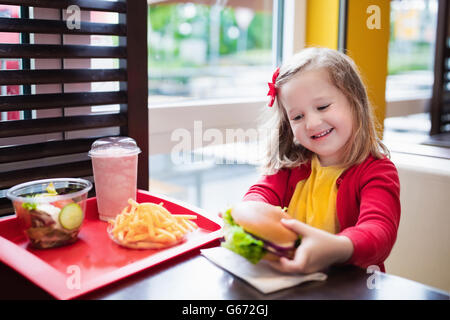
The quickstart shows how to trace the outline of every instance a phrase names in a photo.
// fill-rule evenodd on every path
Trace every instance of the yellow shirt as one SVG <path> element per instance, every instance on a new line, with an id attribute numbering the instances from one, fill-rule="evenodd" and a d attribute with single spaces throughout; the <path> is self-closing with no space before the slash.
<path id="1" fill-rule="evenodd" d="M 312 226 L 329 232 L 335 234 L 339 232 L 339 224 L 336 212 L 336 202 L 337 192 L 336 181 L 345 169 L 331 166 L 327 167 L 322 167 L 318 158 L 314 156 L 311 162 L 311 173 L 309 178 L 298 182 L 292 198 L 289 204 L 288 210 L 288 214 L 302 222 Z"/>

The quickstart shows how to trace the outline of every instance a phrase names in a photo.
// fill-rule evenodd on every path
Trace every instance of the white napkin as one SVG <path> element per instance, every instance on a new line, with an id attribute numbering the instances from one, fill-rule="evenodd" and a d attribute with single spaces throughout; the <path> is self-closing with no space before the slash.
<path id="1" fill-rule="evenodd" d="M 307 281 L 323 281 L 327 279 L 327 275 L 323 273 L 316 273 L 304 275 L 298 274 L 285 274 L 273 269 L 263 261 L 256 264 L 251 263 L 243 257 L 223 247 L 216 247 L 208 249 L 202 249 L 201 254 L 220 267 L 224 269 L 247 282 L 263 293 L 267 294 L 276 291 L 287 288 L 292 287 Z"/>

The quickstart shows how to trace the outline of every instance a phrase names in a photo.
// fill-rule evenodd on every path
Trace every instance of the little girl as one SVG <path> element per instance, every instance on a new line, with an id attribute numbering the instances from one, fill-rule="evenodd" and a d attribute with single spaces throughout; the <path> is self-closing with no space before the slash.
<path id="1" fill-rule="evenodd" d="M 254 201 L 256 211 L 260 202 L 265 202 L 276 206 L 287 207 L 287 211 L 294 219 L 283 221 L 284 225 L 301 236 L 302 240 L 293 260 L 282 258 L 272 266 L 284 272 L 310 273 L 322 270 L 334 264 L 352 264 L 365 268 L 371 265 L 377 265 L 384 271 L 383 262 L 388 256 L 395 242 L 400 219 L 399 180 L 396 168 L 388 158 L 389 152 L 377 137 L 373 118 L 366 91 L 353 61 L 343 53 L 325 48 L 308 48 L 295 55 L 274 73 L 269 93 L 272 98 L 269 104 L 275 125 L 269 146 L 278 146 L 268 150 L 266 161 L 264 165 L 265 174 L 244 196 L 244 201 Z"/>

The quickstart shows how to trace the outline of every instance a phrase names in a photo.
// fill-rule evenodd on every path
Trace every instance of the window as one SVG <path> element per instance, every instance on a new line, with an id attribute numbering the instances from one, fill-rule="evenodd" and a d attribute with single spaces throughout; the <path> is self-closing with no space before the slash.
<path id="1" fill-rule="evenodd" d="M 89 22 L 98 23 L 119 24 L 119 13 L 96 11 L 91 11 L 89 17 Z M 97 34 L 90 36 L 90 44 L 96 46 L 119 46 L 120 36 L 101 35 Z M 119 59 L 115 58 L 111 59 L 105 58 L 94 58 L 90 60 L 90 67 L 93 69 L 118 69 L 120 65 Z M 91 84 L 91 92 L 111 92 L 120 90 L 120 84 L 117 80 L 116 82 L 95 82 Z M 121 105 L 115 104 L 113 105 L 102 105 L 92 106 L 92 112 L 118 112 Z"/>
<path id="2" fill-rule="evenodd" d="M 20 6 L 0 5 L 0 18 L 20 18 Z M 21 69 L 21 65 L 22 63 L 21 59 L 0 59 L 0 70 L 17 70 Z M 20 33 L 6 33 L 8 32 L 0 33 L 0 43 L 9 44 L 16 44 L 21 42 Z M 5 112 L 0 112 L 0 121 L 15 120 L 20 119 L 24 117 L 24 111 L 9 111 Z M 20 95 L 22 88 L 18 85 L 10 85 L 6 86 L 0 86 L 0 96 L 13 95 Z"/>
<path id="3" fill-rule="evenodd" d="M 198 1 L 190 3 L 186 1 L 155 1 L 149 8 L 149 119 L 150 141 L 150 190 L 168 195 L 201 207 L 210 213 L 215 213 L 240 200 L 249 186 L 255 182 L 260 175 L 253 157 L 260 149 L 255 144 L 247 143 L 210 144 L 205 138 L 209 129 L 225 137 L 227 130 L 246 130 L 255 128 L 267 101 L 268 83 L 283 49 L 286 55 L 303 47 L 301 32 L 304 28 L 300 22 L 304 21 L 305 1 L 281 1 L 273 0 L 251 1 L 238 1 L 228 0 L 224 6 L 222 1 L 216 1 L 217 5 L 205 5 L 210 1 Z M 178 164 L 171 159 L 171 152 L 180 141 L 171 134 L 180 129 L 191 138 L 189 142 L 192 149 L 189 160 Z M 283 39 L 291 39 L 293 43 L 283 43 Z M 284 18 L 277 19 L 284 11 Z"/>
<path id="4" fill-rule="evenodd" d="M 406 100 L 420 101 L 414 105 L 409 102 L 407 106 L 399 103 L 390 107 L 400 109 L 398 110 L 388 110 L 388 116 L 399 116 L 414 113 L 424 112 L 425 103 L 431 96 L 433 82 L 434 48 L 436 33 L 438 0 L 412 0 L 406 1 L 392 0 L 391 5 L 389 53 L 388 64 L 388 77 L 386 87 L 386 98 L 388 102 Z"/>
<path id="5" fill-rule="evenodd" d="M 81 23 L 97 23 L 91 27 L 96 28 L 92 35 L 81 32 L 80 34 L 53 34 L 49 32 L 36 33 L 32 32 L 15 33 L 9 32 L 0 33 L 0 44 L 24 43 L 52 45 L 56 44 L 67 45 L 87 45 L 111 47 L 119 47 L 119 38 L 123 38 L 124 32 L 119 32 L 118 28 L 114 29 L 119 22 L 119 13 L 114 12 L 81 10 L 80 17 Z M 0 59 L 0 70 L 22 69 L 27 70 L 50 69 L 81 69 L 85 68 L 101 70 L 110 69 L 119 69 L 119 58 L 65 58 L 61 59 L 45 58 L 22 58 L 20 59 Z M 118 92 L 120 88 L 120 81 L 100 81 L 102 82 L 82 83 L 16 85 L 0 86 L 2 95 L 40 94 L 79 92 Z M 67 109 L 45 109 L 1 112 L 1 121 L 12 120 L 46 118 L 63 115 L 67 116 L 89 114 L 93 112 L 110 113 L 119 113 L 119 104 L 111 104 L 109 105 L 94 105 L 90 107 L 78 107 Z M 50 8 L 0 5 L 0 17 L 7 18 L 31 18 L 49 20 L 60 20 L 67 21 L 70 14 L 67 8 Z M 0 145 L 9 144 L 15 142 L 22 143 L 23 138 L 14 138 L 9 140 L 0 139 Z M 58 139 L 60 135 L 53 134 L 39 137 L 33 137 L 34 140 Z M 117 130 L 99 129 L 97 135 L 108 134 L 113 135 L 118 133 Z M 65 138 L 75 138 L 79 136 L 77 132 L 65 133 Z M 102 28 L 97 27 L 103 22 Z"/>
<path id="6" fill-rule="evenodd" d="M 194 2 L 178 1 L 161 1 L 151 2 L 148 9 L 149 83 L 150 107 L 158 104 L 202 99 L 263 97 L 267 88 L 266 81 L 273 71 L 272 48 L 273 0 L 262 0 L 260 1 L 198 1 Z"/>
<path id="7" fill-rule="evenodd" d="M 1 70 L 0 75 L 0 86 L 18 85 L 20 90 L 8 90 L 14 95 L 2 96 L 1 112 L 24 111 L 32 112 L 33 119 L 18 119 L 0 122 L 0 215 L 12 213 L 11 203 L 3 196 L 3 191 L 14 185 L 25 181 L 64 176 L 84 177 L 91 178 L 92 166 L 87 154 L 93 141 L 100 137 L 115 135 L 127 135 L 135 139 L 141 148 L 139 167 L 138 188 L 148 189 L 148 128 L 147 47 L 139 44 L 146 43 L 147 0 L 109 1 L 77 1 L 78 5 L 68 6 L 66 2 L 54 1 L 37 1 L 32 3 L 25 1 L 13 1 L 19 5 L 20 18 L 7 14 L 0 18 L 0 31 L 7 33 L 19 33 L 20 44 L 16 36 L 13 43 L 5 43 L 9 36 L 1 33 L 0 44 L 0 57 L 6 61 L 18 59 L 21 65 L 16 65 L 20 70 Z M 121 105 L 120 111 L 97 114 L 92 114 L 92 105 Z M 120 91 L 103 88 L 97 92 L 92 92 L 92 84 L 100 82 L 120 82 Z M 104 17 L 93 12 L 113 13 L 116 18 L 113 23 L 91 22 L 92 17 Z M 99 64 L 95 67 L 96 59 L 112 59 L 112 64 Z M 96 35 L 109 37 L 113 42 L 106 42 Z"/>
<path id="8" fill-rule="evenodd" d="M 412 143 L 419 143 L 427 139 L 430 128 L 428 109 L 432 92 L 434 77 L 434 63 L 437 22 L 438 0 L 411 0 L 407 1 L 391 0 L 391 23 L 388 64 L 388 76 L 386 87 L 387 108 L 386 113 L 384 139 L 391 141 L 404 141 Z"/>
<path id="9" fill-rule="evenodd" d="M 434 46 L 436 34 L 437 18 L 437 0 L 403 1 L 396 0 L 391 2 L 391 35 L 389 45 L 389 59 L 388 64 L 389 82 L 388 94 L 392 97 L 405 95 L 424 96 L 429 97 L 431 93 L 433 81 Z"/>

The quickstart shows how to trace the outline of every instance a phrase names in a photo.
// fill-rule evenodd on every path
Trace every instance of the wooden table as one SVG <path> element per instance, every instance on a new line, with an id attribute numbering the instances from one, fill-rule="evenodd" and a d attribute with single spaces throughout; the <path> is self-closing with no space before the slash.
<path id="1" fill-rule="evenodd" d="M 206 300 L 233 300 L 250 299 L 254 300 L 303 299 L 362 299 L 366 300 L 387 299 L 421 299 L 449 300 L 449 294 L 407 279 L 387 274 L 377 274 L 379 287 L 370 289 L 368 283 L 373 275 L 365 270 L 353 266 L 335 267 L 327 271 L 328 277 L 326 281 L 305 283 L 295 287 L 268 294 L 263 294 L 238 278 L 216 266 L 200 254 L 198 249 L 183 255 L 80 297 L 80 299 L 110 299 L 127 300 L 132 299 L 145 300 L 149 299 Z M 50 295 L 4 264 L 0 262 L 0 299 L 53 299 Z M 209 246 L 219 245 L 217 241 Z"/>

